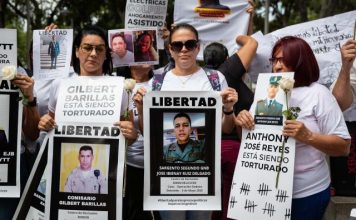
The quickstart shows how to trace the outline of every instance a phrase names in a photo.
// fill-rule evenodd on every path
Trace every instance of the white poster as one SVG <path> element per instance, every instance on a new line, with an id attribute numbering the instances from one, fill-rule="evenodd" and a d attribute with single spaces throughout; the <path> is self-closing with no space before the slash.
<path id="1" fill-rule="evenodd" d="M 354 32 L 354 27 L 356 15 L 356 10 L 349 12 L 329 17 L 290 26 L 277 30 L 266 35 L 266 39 L 261 40 L 256 38 L 259 44 L 259 49 L 258 47 L 256 58 L 262 60 L 262 56 L 267 62 L 271 55 L 271 49 L 274 44 L 279 38 L 290 35 L 299 37 L 305 40 L 311 47 L 315 55 L 319 65 L 320 71 L 320 77 L 318 82 L 329 87 L 339 74 L 341 67 L 341 62 L 340 43 L 344 42 L 347 39 L 352 39 Z M 253 61 L 250 71 L 253 79 L 257 79 L 257 74 L 265 71 L 265 69 L 257 69 Z M 259 50 L 262 44 L 263 50 Z M 266 49 L 270 45 L 270 50 Z"/>
<path id="2" fill-rule="evenodd" d="M 256 90 L 254 102 L 250 110 L 255 120 L 255 127 L 252 131 L 243 129 L 241 145 L 239 154 L 235 169 L 231 190 L 228 211 L 228 217 L 235 219 L 276 219 L 285 220 L 291 218 L 291 205 L 293 190 L 294 158 L 295 156 L 295 139 L 282 136 L 283 123 L 285 119 L 282 112 L 289 108 L 286 101 L 291 93 L 286 94 L 283 89 L 279 87 L 279 81 L 283 78 L 293 79 L 293 73 L 267 74 L 259 74 Z"/>
<path id="3" fill-rule="evenodd" d="M 142 28 L 133 30 L 131 29 L 123 29 L 109 30 L 109 37 L 108 35 L 109 46 L 112 51 L 111 55 L 112 55 L 113 66 L 116 67 L 125 66 L 129 66 L 143 64 L 147 64 L 154 65 L 159 63 L 159 58 L 157 46 L 157 28 Z"/>
<path id="4" fill-rule="evenodd" d="M 20 197 L 20 164 L 22 120 L 23 105 L 20 99 L 20 93 L 17 87 L 13 86 L 10 81 L 2 80 L 0 83 L 0 101 L 1 105 L 0 110 L 0 197 Z"/>
<path id="5" fill-rule="evenodd" d="M 144 210 L 221 210 L 220 152 L 222 101 L 218 92 L 150 92 L 144 96 L 144 129 L 145 133 L 144 140 L 145 161 Z"/>
<path id="6" fill-rule="evenodd" d="M 56 107 L 56 121 L 57 125 L 64 123 L 70 123 L 70 124 L 83 122 L 101 124 L 108 124 L 112 125 L 115 122 L 119 121 L 120 117 L 121 104 L 122 100 L 124 78 L 120 77 L 105 76 L 99 77 L 91 77 L 81 76 L 74 79 L 71 78 L 63 79 L 60 85 L 60 90 Z"/>
<path id="7" fill-rule="evenodd" d="M 63 79 L 61 83 L 56 108 L 56 122 L 58 126 L 50 134 L 49 142 L 48 167 L 51 176 L 47 179 L 46 192 L 46 202 L 45 211 L 46 219 L 88 219 L 92 220 L 117 219 L 122 219 L 122 192 L 126 139 L 121 135 L 120 128 L 112 125 L 120 120 L 122 109 L 123 94 L 127 94 L 123 88 L 123 77 L 98 76 L 96 77 L 78 77 L 74 79 Z"/>
<path id="8" fill-rule="evenodd" d="M 1 35 L 0 42 L 0 76 L 1 74 L 1 69 L 5 66 L 13 66 L 17 67 L 17 30 L 15 29 L 0 29 L 0 37 Z M 1 81 L 1 76 L 0 79 Z"/>
<path id="9" fill-rule="evenodd" d="M 245 34 L 247 33 L 249 17 L 250 16 L 246 11 L 249 5 L 247 0 L 236 0 L 232 1 L 226 0 L 221 0 L 219 5 L 214 2 L 194 0 L 192 1 L 180 0 L 176 0 L 174 8 L 174 23 L 187 23 L 193 25 L 198 30 L 201 48 L 197 58 L 201 60 L 203 59 L 202 53 L 206 45 L 212 42 L 219 42 L 225 45 L 229 49 L 229 54 L 233 54 L 237 49 L 238 47 L 235 40 L 238 35 Z"/>
<path id="10" fill-rule="evenodd" d="M 73 29 L 55 29 L 51 31 L 39 30 L 33 30 L 33 77 L 38 80 L 39 79 L 47 79 L 63 78 L 67 76 L 69 71 L 71 59 L 72 52 L 73 36 Z"/>
<path id="11" fill-rule="evenodd" d="M 166 17 L 167 11 L 168 0 L 150 1 L 134 1 L 130 0 L 126 1 L 125 20 L 125 29 L 131 29 L 153 27 L 160 29 L 164 26 Z M 163 41 L 160 35 L 157 41 L 158 49 L 164 49 Z"/>

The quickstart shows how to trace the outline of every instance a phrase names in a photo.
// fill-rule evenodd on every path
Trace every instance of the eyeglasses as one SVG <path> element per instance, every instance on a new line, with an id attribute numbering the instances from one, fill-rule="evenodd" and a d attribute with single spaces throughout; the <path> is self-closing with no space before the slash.
<path id="1" fill-rule="evenodd" d="M 272 65 L 276 65 L 278 62 L 282 64 L 284 64 L 284 62 L 283 57 L 273 57 L 269 59 L 269 60 Z"/>
<path id="2" fill-rule="evenodd" d="M 195 49 L 198 45 L 198 41 L 196 40 L 188 40 L 184 42 L 180 41 L 175 41 L 170 43 L 171 49 L 176 52 L 180 52 L 183 48 L 183 46 L 189 51 L 191 51 Z"/>
<path id="3" fill-rule="evenodd" d="M 99 54 L 103 54 L 106 50 L 105 45 L 102 44 L 100 45 L 83 44 L 82 44 L 80 47 L 80 48 L 82 51 L 82 52 L 90 54 L 95 48 L 96 53 Z"/>

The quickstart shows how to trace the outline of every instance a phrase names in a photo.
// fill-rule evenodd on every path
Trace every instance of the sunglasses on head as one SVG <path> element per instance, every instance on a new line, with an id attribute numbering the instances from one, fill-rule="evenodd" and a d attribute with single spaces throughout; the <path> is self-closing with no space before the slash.
<path id="1" fill-rule="evenodd" d="M 175 41 L 170 43 L 171 49 L 176 52 L 180 52 L 183 48 L 183 45 L 187 50 L 191 51 L 194 50 L 197 46 L 198 45 L 198 41 L 196 40 L 188 40 L 184 42 L 180 41 Z"/>
<path id="2" fill-rule="evenodd" d="M 95 48 L 95 50 L 97 54 L 101 54 L 105 52 L 106 48 L 105 49 L 105 45 L 97 45 L 85 44 L 85 43 L 81 45 L 80 48 L 83 51 L 81 52 L 87 53 L 91 53 Z"/>

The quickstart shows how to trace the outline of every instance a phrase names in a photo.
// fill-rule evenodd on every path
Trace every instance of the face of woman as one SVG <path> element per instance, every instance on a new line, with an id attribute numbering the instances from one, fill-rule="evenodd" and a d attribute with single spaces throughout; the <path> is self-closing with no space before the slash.
<path id="1" fill-rule="evenodd" d="M 200 48 L 199 44 L 197 44 L 197 45 L 194 49 L 190 50 L 188 50 L 185 45 L 180 51 L 172 50 L 171 46 L 169 47 L 171 55 L 175 61 L 176 68 L 177 67 L 178 67 L 182 69 L 187 69 L 194 68 L 196 65 L 196 58 L 199 52 Z M 181 42 L 185 43 L 189 40 L 197 40 L 195 35 L 191 30 L 182 28 L 174 32 L 171 39 L 171 43 L 176 42 Z"/>
<path id="2" fill-rule="evenodd" d="M 100 36 L 96 35 L 87 35 L 83 37 L 79 48 L 76 49 L 76 56 L 79 60 L 80 66 L 80 75 L 83 76 L 101 76 L 103 73 L 103 64 L 106 58 L 106 51 L 105 42 Z"/>
<path id="3" fill-rule="evenodd" d="M 283 52 L 281 48 L 277 50 L 275 54 L 274 53 L 272 60 L 273 58 L 272 65 L 272 69 L 274 73 L 281 72 L 293 72 L 293 70 L 286 66 L 284 62 L 283 61 Z"/>
<path id="4" fill-rule="evenodd" d="M 151 43 L 151 40 L 149 36 L 148 35 L 144 35 L 139 42 L 139 46 L 142 53 L 145 53 L 149 51 Z"/>

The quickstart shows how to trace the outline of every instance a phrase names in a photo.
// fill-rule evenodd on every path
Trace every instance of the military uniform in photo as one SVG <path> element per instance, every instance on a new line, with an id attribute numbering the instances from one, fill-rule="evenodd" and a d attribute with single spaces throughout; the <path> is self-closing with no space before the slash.
<path id="1" fill-rule="evenodd" d="M 257 101 L 256 107 L 255 110 L 255 115 L 266 116 L 282 116 L 282 114 L 283 104 L 282 104 L 275 100 L 275 97 L 268 97 L 268 98 L 261 100 Z M 281 76 L 271 76 L 269 82 L 269 89 L 273 88 L 271 87 L 278 88 L 279 84 L 278 83 L 281 78 Z"/>
<path id="2" fill-rule="evenodd" d="M 92 169 L 88 171 L 81 170 L 80 168 L 75 168 L 68 177 L 65 186 L 64 191 L 66 192 L 81 193 L 90 193 L 103 194 L 107 194 L 107 183 L 106 178 L 102 176 L 99 170 L 96 170 Z"/>
<path id="3" fill-rule="evenodd" d="M 203 140 L 195 140 L 189 139 L 189 140 L 185 147 L 183 151 L 182 151 L 177 142 L 172 143 L 168 145 L 164 146 L 163 152 L 164 154 L 163 156 L 165 161 L 169 163 L 191 162 L 200 163 L 204 163 L 204 151 L 205 141 Z"/>
<path id="4" fill-rule="evenodd" d="M 269 100 L 265 99 L 257 102 L 256 109 L 256 115 L 276 116 L 282 116 L 282 108 L 284 106 L 275 100 L 273 100 L 267 101 Z"/>
<path id="5" fill-rule="evenodd" d="M 0 130 L 0 147 L 3 147 L 8 145 L 8 143 L 5 131 L 1 129 Z"/>

